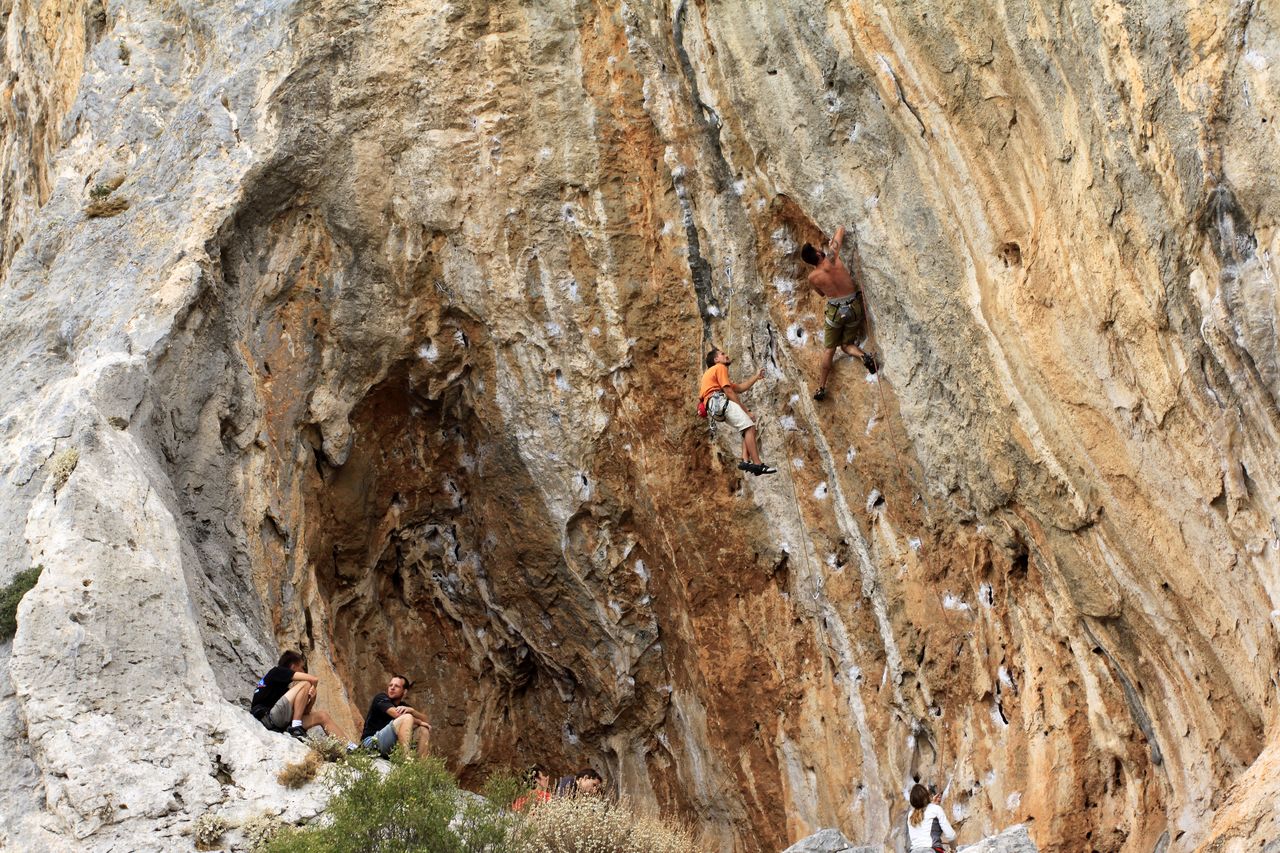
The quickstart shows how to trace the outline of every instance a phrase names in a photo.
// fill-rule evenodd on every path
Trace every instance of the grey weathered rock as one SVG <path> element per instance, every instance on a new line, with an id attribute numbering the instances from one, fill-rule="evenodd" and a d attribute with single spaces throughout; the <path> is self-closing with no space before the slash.
<path id="1" fill-rule="evenodd" d="M 959 847 L 956 853 L 1014 853 L 1039 853 L 1038 849 L 1030 837 L 1025 826 L 1017 825 L 1004 830 L 975 844 Z"/>
<path id="2" fill-rule="evenodd" d="M 633 797 L 670 806 L 725 849 L 768 850 L 817 825 L 883 844 L 893 838 L 904 777 L 955 774 L 948 805 L 991 827 L 1031 817 L 1046 850 L 1068 850 L 1088 830 L 1097 848 L 1146 853 L 1172 828 L 1180 845 L 1232 844 L 1273 823 L 1280 759 L 1273 701 L 1277 622 L 1280 209 L 1280 11 L 1261 1 L 982 3 L 975 0 L 787 2 L 427 0 L 20 0 L 2 5 L 0 153 L 0 581 L 36 562 L 46 568 L 0 658 L 0 842 L 14 849 L 172 850 L 202 811 L 313 813 L 319 792 L 280 790 L 273 773 L 301 747 L 264 732 L 243 710 L 251 685 L 284 645 L 308 650 L 325 706 L 350 726 L 393 666 L 416 676 L 442 752 L 470 775 L 498 762 L 595 763 Z M 885 368 L 874 383 L 842 358 L 826 404 L 812 402 L 823 319 L 795 250 L 841 223 L 856 227 L 858 270 Z M 714 343 L 768 377 L 749 394 L 778 476 L 742 479 L 690 411 L 702 352 Z M 117 216 L 85 216 L 94 191 L 130 202 Z M 65 483 L 51 470 L 70 448 L 80 454 Z"/>
<path id="3" fill-rule="evenodd" d="M 827 828 L 818 831 L 788 847 L 781 853 L 880 853 L 881 848 L 868 846 L 856 846 L 845 837 L 837 828 Z"/>

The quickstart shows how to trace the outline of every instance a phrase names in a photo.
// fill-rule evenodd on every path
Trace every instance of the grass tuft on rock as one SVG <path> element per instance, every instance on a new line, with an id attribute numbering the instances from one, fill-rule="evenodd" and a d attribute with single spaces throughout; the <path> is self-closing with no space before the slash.
<path id="1" fill-rule="evenodd" d="M 193 839 L 196 850 L 204 851 L 220 849 L 222 839 L 230 825 L 226 819 L 216 814 L 210 813 L 204 813 L 196 820 L 192 830 Z"/>
<path id="2" fill-rule="evenodd" d="M 103 218 L 115 216 L 129 209 L 130 203 L 126 198 L 118 196 L 110 196 L 106 198 L 93 200 L 85 207 L 84 211 L 86 218 Z"/>
<path id="3" fill-rule="evenodd" d="M 313 749 L 308 751 L 300 761 L 288 763 L 277 775 L 277 781 L 284 787 L 295 789 L 302 787 L 316 778 L 325 763 L 324 755 L 320 752 Z"/>
<path id="4" fill-rule="evenodd" d="M 35 587 L 43 567 L 37 566 L 17 574 L 11 582 L 0 591 L 0 641 L 7 641 L 15 635 L 17 626 L 17 610 L 20 602 L 24 595 Z"/>
<path id="5" fill-rule="evenodd" d="M 50 465 L 50 475 L 52 479 L 54 491 L 61 489 L 65 484 L 78 464 L 80 457 L 79 448 L 71 447 L 53 456 Z"/>
<path id="6" fill-rule="evenodd" d="M 345 743 L 337 738 L 324 734 L 318 736 L 313 733 L 306 739 L 305 743 L 308 748 L 326 762 L 336 762 L 344 760 L 347 756 L 348 751 Z"/>

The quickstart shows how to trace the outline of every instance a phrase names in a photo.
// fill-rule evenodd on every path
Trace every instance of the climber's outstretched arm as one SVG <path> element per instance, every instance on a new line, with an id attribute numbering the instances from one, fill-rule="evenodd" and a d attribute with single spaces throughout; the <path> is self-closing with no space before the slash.
<path id="1" fill-rule="evenodd" d="M 834 235 L 827 248 L 827 252 L 829 256 L 833 256 L 838 258 L 846 231 L 845 226 L 839 226 Z"/>
<path id="2" fill-rule="evenodd" d="M 738 393 L 742 393 L 750 389 L 754 384 L 762 379 L 764 375 L 764 371 L 762 367 L 758 372 L 749 379 L 743 382 L 733 383 L 733 390 Z"/>

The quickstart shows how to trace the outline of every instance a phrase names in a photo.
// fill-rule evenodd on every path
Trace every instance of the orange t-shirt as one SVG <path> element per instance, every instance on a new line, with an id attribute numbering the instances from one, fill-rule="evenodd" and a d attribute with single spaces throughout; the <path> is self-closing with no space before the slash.
<path id="1" fill-rule="evenodd" d="M 726 364 L 716 364 L 704 372 L 700 382 L 700 403 L 705 402 L 708 396 L 715 391 L 731 385 Z"/>
<path id="2" fill-rule="evenodd" d="M 551 800 L 552 796 L 551 792 L 547 790 L 536 789 L 516 799 L 512 805 L 512 809 L 517 812 L 523 812 L 535 803 L 547 802 Z"/>

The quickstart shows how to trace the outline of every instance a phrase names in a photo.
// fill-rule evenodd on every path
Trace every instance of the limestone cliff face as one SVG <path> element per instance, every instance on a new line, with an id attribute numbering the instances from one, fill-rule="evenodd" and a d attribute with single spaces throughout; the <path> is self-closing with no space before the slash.
<path id="1" fill-rule="evenodd" d="M 0 580 L 33 563 L 46 567 L 11 645 L 2 646 L 0 836 L 15 849 L 169 849 L 201 812 L 313 814 L 315 794 L 284 794 L 271 777 L 290 749 L 242 710 L 254 680 L 282 647 L 303 647 L 325 685 L 321 701 L 351 725 L 392 670 L 415 677 L 440 749 L 467 781 L 509 763 L 596 764 L 628 795 L 678 811 L 719 851 L 775 850 L 825 824 L 867 843 L 901 843 L 904 787 L 916 772 L 944 784 L 964 842 L 1021 821 L 1043 851 L 1235 850 L 1280 836 L 1272 809 L 1280 591 L 1277 464 L 1280 10 L 1259 0 L 1179 3 L 788 2 L 184 2 L 16 0 L 5 5 L 0 196 L 0 412 Z M 865 285 L 881 379 L 839 360 L 828 401 L 815 404 L 822 301 L 807 291 L 797 247 L 848 226 L 848 259 Z M 702 354 L 714 343 L 735 356 L 734 374 L 767 371 L 748 399 L 778 476 L 744 479 L 735 469 L 736 437 L 711 435 L 692 405 Z M 129 206 L 112 217 L 84 213 L 101 197 Z M 79 459 L 65 483 L 51 472 L 73 447 Z"/>

